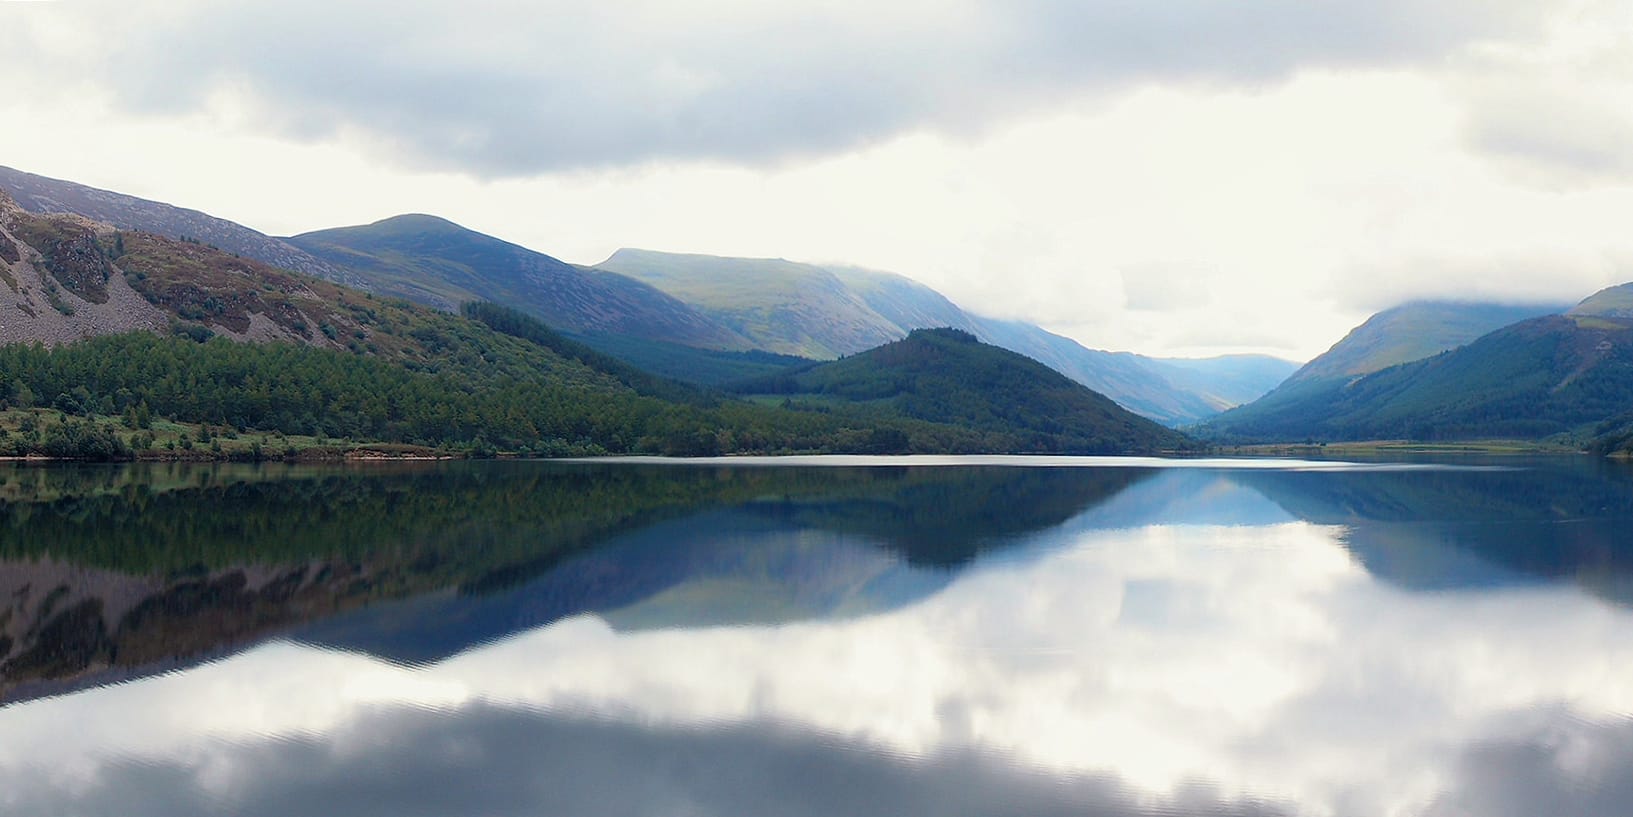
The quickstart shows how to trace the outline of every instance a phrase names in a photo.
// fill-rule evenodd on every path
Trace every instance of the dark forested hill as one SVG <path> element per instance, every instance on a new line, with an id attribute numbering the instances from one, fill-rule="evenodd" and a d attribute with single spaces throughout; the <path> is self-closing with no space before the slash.
<path id="1" fill-rule="evenodd" d="M 983 343 L 962 329 L 916 329 L 905 339 L 835 361 L 737 384 L 735 391 L 868 405 L 879 411 L 932 422 L 956 424 L 1008 436 L 1013 450 L 1099 453 L 1172 449 L 1187 446 L 1186 437 L 1117 406 L 1114 402 L 1029 358 Z"/>

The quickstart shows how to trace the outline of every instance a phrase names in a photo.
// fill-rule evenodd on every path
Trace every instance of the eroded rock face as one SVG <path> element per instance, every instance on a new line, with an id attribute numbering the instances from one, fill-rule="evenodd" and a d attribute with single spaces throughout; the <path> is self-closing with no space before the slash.
<path id="1" fill-rule="evenodd" d="M 62 215 L 45 217 L 26 213 L 0 192 L 0 343 L 35 342 L 56 345 L 95 335 L 142 330 L 164 331 L 171 321 L 164 311 L 135 292 L 107 255 L 119 240 L 113 229 L 78 216 Z"/>

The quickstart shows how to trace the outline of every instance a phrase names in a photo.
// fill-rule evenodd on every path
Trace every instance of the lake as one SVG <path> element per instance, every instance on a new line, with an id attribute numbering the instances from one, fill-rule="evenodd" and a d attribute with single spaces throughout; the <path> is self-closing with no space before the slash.
<path id="1" fill-rule="evenodd" d="M 1319 815 L 1633 815 L 1633 467 L 1581 458 L 1378 462 L 947 457 L 698 461 L 397 463 L 334 467 L 263 465 L 0 466 L 0 813 L 23 815 Z"/>

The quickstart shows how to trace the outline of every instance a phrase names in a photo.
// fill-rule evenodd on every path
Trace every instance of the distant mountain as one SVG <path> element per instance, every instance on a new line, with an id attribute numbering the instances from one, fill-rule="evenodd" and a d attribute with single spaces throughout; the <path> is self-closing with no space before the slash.
<path id="1" fill-rule="evenodd" d="M 1251 402 L 1267 393 L 1286 380 L 1299 366 L 1294 362 L 1266 355 L 1239 354 L 1197 359 L 1175 358 L 1143 358 L 1149 366 L 1165 376 L 1175 385 L 1199 396 L 1216 412 Z"/>
<path id="2" fill-rule="evenodd" d="M 901 275 L 851 266 L 831 266 L 825 268 L 862 299 L 868 306 L 903 332 L 918 328 L 951 327 L 981 335 L 982 319 L 967 313 L 936 290 Z"/>
<path id="3" fill-rule="evenodd" d="M 1375 314 L 1344 337 L 1327 352 L 1306 364 L 1265 396 L 1209 420 L 1198 431 L 1205 437 L 1228 441 L 1296 441 L 1308 439 L 1356 439 L 1368 436 L 1331 416 L 1336 406 L 1353 398 L 1362 378 L 1398 365 L 1424 359 L 1464 345 L 1505 326 L 1564 311 L 1564 305 L 1509 305 L 1465 302 L 1424 301 L 1413 302 Z"/>
<path id="4" fill-rule="evenodd" d="M 1633 282 L 1604 289 L 1585 299 L 1577 305 L 1568 310 L 1566 314 L 1576 319 L 1579 325 L 1591 323 L 1591 319 L 1600 318 L 1615 322 L 1633 320 Z"/>
<path id="5" fill-rule="evenodd" d="M 978 335 L 988 342 L 1032 357 L 1096 391 L 1111 397 L 1126 408 L 1169 425 L 1180 425 L 1218 412 L 1197 395 L 1184 392 L 1143 364 L 1143 357 L 1129 353 L 1116 353 L 1087 349 L 1077 342 L 1022 321 L 985 318 L 979 320 Z"/>
<path id="6" fill-rule="evenodd" d="M 1186 437 L 1123 409 L 1108 398 L 1027 357 L 978 341 L 973 334 L 955 329 L 919 329 L 901 340 L 842 359 L 737 385 L 737 392 L 871 406 L 883 413 L 977 429 L 1010 437 L 1010 450 L 1098 453 L 1117 451 L 1155 451 L 1189 446 Z"/>
<path id="7" fill-rule="evenodd" d="M 752 342 L 755 348 L 779 354 L 828 359 L 874 347 L 902 336 L 900 327 L 873 309 L 832 272 L 820 267 L 777 259 L 742 259 L 621 249 L 595 268 L 635 278 L 694 306 Z"/>
<path id="8" fill-rule="evenodd" d="M 495 301 L 526 311 L 560 329 L 577 332 L 612 332 L 696 346 L 739 349 L 751 347 L 747 341 L 684 303 L 652 287 L 622 275 L 580 269 L 548 256 L 429 215 L 402 215 L 367 225 L 316 231 L 289 238 L 289 242 L 335 266 L 351 270 L 372 291 L 446 309 L 471 300 Z"/>
<path id="9" fill-rule="evenodd" d="M 354 286 L 358 284 L 345 270 L 325 262 L 286 242 L 238 224 L 193 210 L 7 168 L 0 166 L 0 187 L 24 210 L 38 214 L 72 213 L 124 230 L 138 230 L 176 239 L 190 239 L 275 266 Z"/>
<path id="10" fill-rule="evenodd" d="M 1384 369 L 1333 387 L 1330 380 L 1290 384 L 1274 411 L 1265 410 L 1278 393 L 1215 420 L 1206 431 L 1235 438 L 1347 440 L 1380 439 L 1449 440 L 1506 438 L 1535 439 L 1566 434 L 1582 441 L 1611 431 L 1633 406 L 1633 317 L 1617 317 L 1617 305 L 1624 292 L 1607 291 L 1587 300 L 1579 310 L 1524 320 L 1485 334 L 1467 345 L 1421 360 Z"/>
<path id="11" fill-rule="evenodd" d="M 912 329 L 948 327 L 971 332 L 981 340 L 1033 358 L 1138 413 L 1173 426 L 1191 424 L 1263 394 L 1296 368 L 1296 364 L 1271 358 L 1228 358 L 1192 361 L 1156 359 L 1134 354 L 1097 351 L 1023 321 L 994 319 L 967 312 L 933 289 L 901 275 L 855 267 L 824 267 L 775 259 L 740 259 L 623 249 L 599 266 L 639 278 L 727 323 L 762 349 L 822 358 L 851 354 L 906 335 Z"/>
<path id="12" fill-rule="evenodd" d="M 1569 305 L 1515 305 L 1446 301 L 1416 301 L 1379 312 L 1354 329 L 1324 354 L 1312 360 L 1290 377 L 1289 383 L 1336 377 L 1354 377 L 1427 357 L 1465 344 L 1493 330 L 1534 317 L 1563 312 Z"/>

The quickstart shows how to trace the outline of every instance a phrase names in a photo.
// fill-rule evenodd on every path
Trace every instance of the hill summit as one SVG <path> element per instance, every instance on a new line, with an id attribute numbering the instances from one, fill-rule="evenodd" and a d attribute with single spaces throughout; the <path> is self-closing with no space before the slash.
<path id="1" fill-rule="evenodd" d="M 952 328 L 915 329 L 906 338 L 838 360 L 737 384 L 738 393 L 773 395 L 869 405 L 883 413 L 977 429 L 995 435 L 993 450 L 1074 453 L 1150 452 L 1187 447 L 1190 441 L 1179 433 L 1123 409 L 1112 400 L 1027 357 L 979 341 L 972 333 Z"/>

